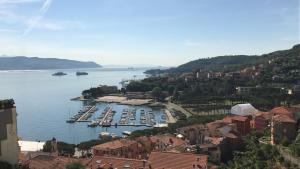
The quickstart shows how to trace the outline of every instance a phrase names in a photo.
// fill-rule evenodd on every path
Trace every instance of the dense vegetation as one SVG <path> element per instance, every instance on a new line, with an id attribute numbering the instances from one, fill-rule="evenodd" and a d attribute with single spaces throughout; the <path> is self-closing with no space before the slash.
<path id="1" fill-rule="evenodd" d="M 86 167 L 82 164 L 78 162 L 72 162 L 74 163 L 69 163 L 66 165 L 66 169 L 85 169 Z"/>
<path id="2" fill-rule="evenodd" d="M 257 108 L 263 110 L 268 110 L 276 106 L 296 104 L 300 101 L 300 85 L 297 87 L 300 82 L 300 45 L 295 45 L 292 49 L 275 52 L 259 56 L 227 56 L 203 59 L 190 62 L 173 69 L 166 70 L 162 73 L 169 73 L 156 77 L 152 77 L 139 81 L 130 83 L 127 88 L 128 91 L 150 91 L 157 87 L 169 94 L 169 96 L 173 96 L 172 101 L 180 104 L 184 107 L 194 112 L 227 110 L 233 105 L 241 103 L 251 103 Z M 246 87 L 251 88 L 248 93 L 237 93 L 237 87 Z M 222 77 L 212 77 L 208 78 L 208 73 L 220 71 Z M 245 70 L 250 72 L 258 70 L 258 74 L 244 74 L 232 75 Z M 292 89 L 293 93 L 289 94 L 287 89 Z M 157 69 L 152 72 L 159 72 Z"/>
<path id="3" fill-rule="evenodd" d="M 300 45 L 298 44 L 299 45 L 295 45 L 292 49 L 280 51 L 273 52 L 268 54 L 260 55 L 236 55 L 224 56 L 220 56 L 209 58 L 203 58 L 186 63 L 175 68 L 168 69 L 164 70 L 155 69 L 146 71 L 146 73 L 150 74 L 169 73 L 177 73 L 190 72 L 201 69 L 201 70 L 212 71 L 232 71 L 237 69 L 241 69 L 245 67 L 250 67 L 248 66 L 255 65 L 265 63 L 274 58 L 280 58 L 285 59 L 283 58 L 298 55 L 299 57 L 299 51 Z"/>
<path id="4" fill-rule="evenodd" d="M 97 98 L 103 96 L 103 95 L 112 94 L 118 93 L 119 91 L 117 87 L 118 86 L 111 86 L 101 85 L 103 86 L 93 87 L 92 88 L 82 91 L 82 96 L 84 96 L 84 98 L 89 99 Z"/>
<path id="5" fill-rule="evenodd" d="M 74 154 L 76 145 L 58 141 L 57 144 L 58 153 L 61 155 L 72 155 Z M 46 152 L 51 152 L 52 150 L 52 146 L 51 141 L 46 141 L 45 146 L 44 144 L 43 151 Z"/>
<path id="6" fill-rule="evenodd" d="M 259 139 L 261 135 L 257 133 L 252 133 L 247 136 L 244 138 L 245 150 L 243 151 L 236 152 L 235 151 L 233 160 L 228 162 L 227 164 L 220 165 L 220 169 L 239 169 L 243 168 L 246 169 L 281 169 L 283 165 L 284 167 L 292 169 L 296 169 L 297 167 L 290 164 L 290 163 L 286 161 L 285 162 L 283 157 L 281 157 L 277 149 L 269 144 L 265 144 L 259 143 Z"/>
<path id="7" fill-rule="evenodd" d="M 74 155 L 75 150 L 76 146 L 79 150 L 88 150 L 94 146 L 97 145 L 113 140 L 110 138 L 104 138 L 106 139 L 96 140 L 91 140 L 82 142 L 76 145 L 75 144 L 71 144 L 64 142 L 57 141 L 57 147 L 59 155 L 63 155 L 65 156 L 72 155 L 70 156 Z M 50 152 L 52 151 L 52 147 L 50 139 L 48 142 L 47 140 L 44 146 L 43 149 L 44 152 Z"/>

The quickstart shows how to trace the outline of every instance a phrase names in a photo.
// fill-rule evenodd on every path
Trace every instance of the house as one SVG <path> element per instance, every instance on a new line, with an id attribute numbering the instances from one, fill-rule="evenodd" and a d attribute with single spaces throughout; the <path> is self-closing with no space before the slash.
<path id="1" fill-rule="evenodd" d="M 173 150 L 177 148 L 182 147 L 184 148 L 185 142 L 185 141 L 170 134 L 161 134 L 163 135 L 159 135 L 151 136 L 150 139 L 153 146 L 153 150 L 164 151 Z"/>
<path id="2" fill-rule="evenodd" d="M 157 152 L 153 151 L 155 152 L 151 152 L 150 156 L 148 160 L 148 161 L 150 165 L 149 169 L 205 169 L 209 168 L 207 163 L 208 157 L 205 155 L 200 155 L 189 153 L 183 153 L 163 152 Z"/>
<path id="3" fill-rule="evenodd" d="M 269 111 L 272 113 L 276 115 L 286 115 L 290 117 L 296 119 L 294 120 L 299 120 L 300 118 L 300 108 L 294 107 L 287 107 L 281 106 L 283 107 L 278 107 L 274 108 L 271 110 Z"/>
<path id="4" fill-rule="evenodd" d="M 255 115 L 253 122 L 253 128 L 257 130 L 262 130 L 266 128 L 267 128 L 270 123 L 272 117 L 272 113 L 268 112 L 257 112 Z"/>
<path id="5" fill-rule="evenodd" d="M 297 132 L 297 124 L 295 120 L 291 117 L 289 115 L 283 114 L 277 114 L 279 115 L 274 115 L 273 120 L 273 136 L 274 140 L 273 141 L 274 143 L 278 143 L 285 139 L 290 143 L 295 139 Z"/>
<path id="6" fill-rule="evenodd" d="M 182 127 L 177 129 L 177 133 L 182 134 L 184 137 L 188 142 L 188 143 L 192 145 L 201 144 L 204 142 L 204 138 L 206 130 L 206 126 L 202 124 L 194 124 L 196 125 L 185 126 L 187 127 Z"/>
<path id="7" fill-rule="evenodd" d="M 250 117 L 248 116 L 232 116 L 232 123 L 236 124 L 236 128 L 237 130 L 241 136 L 244 136 L 250 133 L 251 128 L 250 124 L 251 116 Z"/>
<path id="8" fill-rule="evenodd" d="M 92 149 L 93 149 L 93 155 L 96 156 L 111 156 L 129 158 L 139 158 L 141 157 L 142 147 L 137 141 L 126 139 L 119 139 L 117 140 L 111 141 L 109 142 L 94 146 Z"/>
<path id="9" fill-rule="evenodd" d="M 221 161 L 221 152 L 220 148 L 218 144 L 217 145 L 212 143 L 205 143 L 207 144 L 203 144 L 199 145 L 199 153 L 202 154 L 208 155 L 212 161 L 219 162 Z"/>

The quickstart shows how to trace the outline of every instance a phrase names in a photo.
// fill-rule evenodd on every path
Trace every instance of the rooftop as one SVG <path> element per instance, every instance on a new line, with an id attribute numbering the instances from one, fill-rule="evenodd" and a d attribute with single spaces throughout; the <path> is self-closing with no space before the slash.
<path id="1" fill-rule="evenodd" d="M 274 117 L 274 121 L 275 121 L 283 123 L 296 123 L 296 121 L 294 119 L 287 115 L 281 114 L 279 115 L 275 115 Z"/>
<path id="2" fill-rule="evenodd" d="M 136 143 L 138 142 L 132 140 L 126 139 L 119 139 L 117 140 L 111 141 L 109 142 L 94 146 L 93 148 L 98 149 L 117 149 L 122 147 L 126 147 Z"/>
<path id="3" fill-rule="evenodd" d="M 168 134 L 162 134 L 164 135 L 159 135 L 151 136 L 150 138 L 151 142 L 155 143 L 155 142 L 159 141 L 164 143 L 166 144 L 170 144 L 174 146 L 179 146 L 185 144 L 185 141 L 172 135 Z"/>
<path id="4" fill-rule="evenodd" d="M 148 160 L 151 165 L 152 169 L 186 169 L 197 168 L 202 169 L 206 168 L 207 162 L 207 156 L 205 155 L 199 155 L 188 153 L 183 153 L 163 152 L 151 152 L 150 156 Z"/>
<path id="5" fill-rule="evenodd" d="M 300 109 L 293 107 L 285 107 L 281 106 L 283 107 L 277 107 L 272 109 L 270 112 L 276 114 L 283 114 L 287 115 L 291 117 L 293 117 L 295 112 L 300 112 Z"/>
<path id="6" fill-rule="evenodd" d="M 25 162 L 25 164 L 28 164 L 30 169 L 54 169 L 52 168 L 59 169 L 65 169 L 65 167 L 68 163 L 77 162 L 78 162 L 86 166 L 90 160 L 86 159 L 78 159 L 62 157 L 53 156 L 41 155 L 39 156 L 38 156 Z"/>
<path id="7" fill-rule="evenodd" d="M 94 156 L 91 163 L 89 166 L 92 169 L 98 169 L 98 167 L 102 167 L 104 169 L 108 169 L 111 167 L 115 169 L 146 169 L 146 168 L 148 169 L 148 162 L 145 160 L 141 160 L 124 158 L 120 158 L 103 156 Z"/>
<path id="8" fill-rule="evenodd" d="M 15 103 L 13 99 L 7 99 L 5 100 L 0 100 L 0 109 L 6 109 L 13 108 Z"/>

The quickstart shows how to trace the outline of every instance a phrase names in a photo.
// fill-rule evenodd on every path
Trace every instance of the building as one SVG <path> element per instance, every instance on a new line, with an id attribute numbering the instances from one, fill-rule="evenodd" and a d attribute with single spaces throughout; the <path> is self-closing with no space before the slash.
<path id="1" fill-rule="evenodd" d="M 271 140 L 275 143 L 279 143 L 285 139 L 290 143 L 295 139 L 297 132 L 297 123 L 294 119 L 287 115 L 280 114 L 278 115 L 274 115 L 273 118 L 273 131 L 272 129 L 273 136 L 273 140 Z"/>
<path id="2" fill-rule="evenodd" d="M 241 116 L 253 116 L 259 111 L 250 104 L 248 103 L 245 104 L 238 104 L 232 107 L 231 110 L 231 114 Z"/>
<path id="3" fill-rule="evenodd" d="M 12 100 L 0 100 L 0 161 L 5 161 L 13 165 L 17 165 L 18 164 L 19 150 L 17 134 L 17 125 L 16 112 L 16 108 L 14 104 L 14 100 L 10 99 Z"/>
<path id="4" fill-rule="evenodd" d="M 216 162 L 220 162 L 221 160 L 221 152 L 220 148 L 218 144 L 208 143 L 204 144 L 201 144 L 199 147 L 199 153 L 202 154 L 208 155 L 212 161 Z"/>
<path id="5" fill-rule="evenodd" d="M 120 139 L 112 141 L 109 142 L 94 146 L 92 149 L 93 149 L 93 155 L 96 156 L 111 156 L 127 158 L 141 158 L 142 147 L 137 141 L 126 139 Z"/>
<path id="6" fill-rule="evenodd" d="M 177 148 L 183 147 L 183 149 L 185 145 L 185 141 L 170 134 L 161 134 L 163 135 L 159 135 L 151 136 L 150 139 L 151 141 L 153 146 L 153 150 L 162 151 L 166 151 L 175 150 Z"/>
<path id="7" fill-rule="evenodd" d="M 182 134 L 189 144 L 194 145 L 198 144 L 202 144 L 204 141 L 204 140 L 206 129 L 205 125 L 201 124 L 194 124 L 196 125 L 185 126 L 187 127 L 182 127 L 177 129 L 177 133 Z"/>
<path id="8" fill-rule="evenodd" d="M 248 116 L 233 116 L 231 117 L 232 123 L 236 124 L 236 128 L 240 135 L 243 136 L 244 136 L 250 133 L 251 128 L 250 124 L 251 116 L 250 117 Z"/>
<path id="9" fill-rule="evenodd" d="M 255 115 L 253 122 L 253 128 L 257 130 L 262 130 L 266 128 L 267 128 L 270 123 L 272 116 L 273 115 L 269 112 L 257 112 Z"/>
<path id="10" fill-rule="evenodd" d="M 252 93 L 251 92 L 255 87 L 236 87 L 236 93 L 240 95 L 244 95 Z"/>
<path id="11" fill-rule="evenodd" d="M 205 169 L 209 168 L 207 163 L 208 157 L 205 155 L 200 155 L 188 153 L 183 153 L 163 152 L 151 152 L 150 156 L 148 160 L 149 164 L 149 168 L 154 169 Z"/>

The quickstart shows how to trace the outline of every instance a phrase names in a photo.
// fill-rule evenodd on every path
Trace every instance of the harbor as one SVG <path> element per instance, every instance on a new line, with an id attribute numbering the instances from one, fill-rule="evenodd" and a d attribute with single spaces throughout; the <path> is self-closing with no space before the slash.
<path id="1" fill-rule="evenodd" d="M 168 117 L 164 109 L 154 109 L 147 106 L 138 106 L 122 105 L 115 103 L 98 103 L 93 106 L 85 106 L 77 113 L 66 122 L 71 123 L 76 123 L 73 125 L 85 125 L 93 131 L 95 130 L 99 131 L 97 135 L 110 136 L 124 136 L 129 135 L 132 131 L 155 127 L 168 127 Z M 124 133 L 126 130 L 126 134 Z"/>

